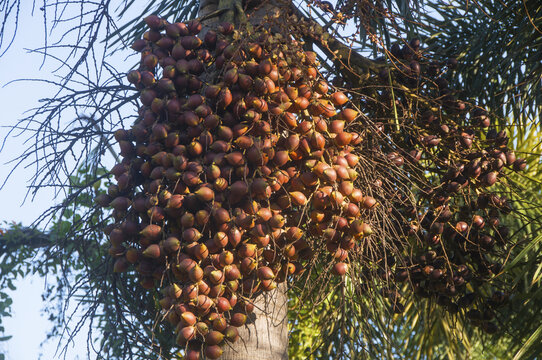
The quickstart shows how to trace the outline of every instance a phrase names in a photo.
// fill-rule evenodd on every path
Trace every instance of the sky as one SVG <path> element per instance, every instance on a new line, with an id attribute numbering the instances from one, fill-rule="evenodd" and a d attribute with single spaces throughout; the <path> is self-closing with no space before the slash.
<path id="1" fill-rule="evenodd" d="M 52 79 L 52 73 L 57 64 L 50 61 L 43 62 L 42 55 L 29 53 L 26 49 L 35 49 L 43 46 L 44 32 L 40 10 L 36 8 L 32 17 L 32 1 L 22 0 L 21 5 L 19 25 L 14 43 L 0 59 L 0 105 L 2 109 L 0 121 L 0 139 L 4 139 L 9 131 L 9 126 L 24 116 L 25 111 L 39 105 L 38 99 L 54 95 L 55 88 L 46 84 L 24 81 L 12 82 L 13 80 L 35 78 Z M 17 289 L 10 293 L 13 299 L 12 318 L 3 318 L 3 324 L 6 330 L 4 335 L 13 335 L 11 339 L 5 342 L 0 342 L 0 354 L 4 354 L 6 360 L 34 360 L 38 359 L 49 360 L 62 358 L 56 352 L 58 340 L 46 341 L 46 335 L 52 325 L 42 312 L 45 306 L 41 299 L 46 280 L 37 276 L 31 276 L 16 282 Z M 35 198 L 25 198 L 27 187 L 35 169 L 31 166 L 26 168 L 21 167 L 15 170 L 0 191 L 3 206 L 0 206 L 0 228 L 5 227 L 4 222 L 16 222 L 28 226 L 48 207 L 62 199 L 56 199 L 51 189 L 42 189 Z M 28 137 L 28 133 L 21 136 L 8 136 L 0 155 L 0 184 L 4 181 L 14 165 L 11 161 L 19 155 L 29 145 L 24 143 Z M 65 359 L 87 359 L 86 332 L 84 328 L 69 348 Z M 119 70 L 130 65 L 118 62 Z"/>
<path id="2" fill-rule="evenodd" d="M 41 78 L 50 75 L 51 70 L 47 64 L 40 70 L 42 59 L 39 55 L 28 54 L 23 48 L 37 48 L 43 45 L 43 31 L 41 23 L 37 21 L 39 14 L 32 19 L 29 15 L 32 1 L 22 1 L 21 20 L 17 36 L 13 45 L 5 55 L 0 58 L 0 104 L 2 111 L 0 138 L 4 139 L 8 132 L 8 126 L 21 117 L 26 110 L 37 105 L 40 98 L 50 95 L 52 90 L 49 86 L 36 85 L 25 82 L 7 83 L 18 78 Z M 52 325 L 41 312 L 44 307 L 41 297 L 46 281 L 36 275 L 16 282 L 17 290 L 11 292 L 13 302 L 12 313 L 13 317 L 3 319 L 6 335 L 12 335 L 14 338 L 0 344 L 0 352 L 5 355 L 6 360 L 14 360 L 55 359 L 56 341 L 50 341 L 40 350 L 40 344 L 46 340 L 46 334 Z M 21 168 L 16 170 L 0 191 L 3 206 L 0 206 L 0 222 L 19 222 L 25 225 L 29 225 L 56 200 L 52 191 L 43 190 L 33 199 L 28 199 L 24 202 L 28 182 L 34 171 L 33 167 Z M 27 135 L 15 137 L 9 137 L 0 153 L 0 176 L 2 183 L 13 167 L 9 162 L 22 152 L 25 147 L 24 141 Z M 79 350 L 71 353 L 70 359 L 77 359 L 77 353 L 84 354 L 85 347 L 77 346 Z M 79 339 L 78 344 L 84 344 L 84 339 Z"/>

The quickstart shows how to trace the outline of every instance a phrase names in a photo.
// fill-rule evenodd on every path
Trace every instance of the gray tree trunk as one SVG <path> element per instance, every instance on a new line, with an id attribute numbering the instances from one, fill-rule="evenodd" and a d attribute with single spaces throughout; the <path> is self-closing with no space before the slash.
<path id="1" fill-rule="evenodd" d="M 248 317 L 247 324 L 239 329 L 239 339 L 234 345 L 226 345 L 221 360 L 288 360 L 288 320 L 287 315 L 288 305 L 287 286 L 284 282 L 271 292 L 262 294 L 256 299 L 254 312 Z M 261 23 L 264 16 L 273 17 L 280 17 L 280 10 L 274 1 L 266 1 L 263 5 L 259 6 L 253 14 L 247 14 L 249 22 L 255 24 Z M 204 17 L 215 12 L 227 3 L 232 4 L 231 0 L 200 0 L 198 17 Z M 203 21 L 204 27 L 210 28 L 221 22 L 217 16 Z"/>
<path id="2" fill-rule="evenodd" d="M 284 360 L 288 359 L 288 341 L 287 310 L 288 306 L 287 287 L 285 283 L 278 286 L 274 291 L 260 295 L 256 300 L 254 313 L 250 315 L 246 325 L 243 327 L 239 328 L 240 338 L 233 346 L 225 348 L 221 360 Z"/>

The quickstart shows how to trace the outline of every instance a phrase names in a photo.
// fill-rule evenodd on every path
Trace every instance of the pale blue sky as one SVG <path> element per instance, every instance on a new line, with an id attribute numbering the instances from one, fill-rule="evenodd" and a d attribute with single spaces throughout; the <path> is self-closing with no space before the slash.
<path id="1" fill-rule="evenodd" d="M 50 76 L 51 69 L 48 63 L 39 71 L 42 59 L 39 55 L 27 53 L 23 48 L 36 48 L 43 45 L 43 27 L 40 22 L 39 14 L 30 17 L 32 1 L 22 1 L 21 20 L 16 40 L 11 48 L 0 60 L 0 105 L 2 109 L 0 135 L 2 140 L 7 132 L 5 127 L 22 116 L 23 112 L 36 105 L 38 99 L 50 95 L 52 91 L 51 87 L 24 82 L 14 83 L 6 86 L 7 82 L 20 78 L 41 78 Z M 52 324 L 40 313 L 44 306 L 41 299 L 41 295 L 44 289 L 44 279 L 35 276 L 17 282 L 17 290 L 11 293 L 14 301 L 12 318 L 3 318 L 6 334 L 14 336 L 10 341 L 0 343 L 0 353 L 5 354 L 7 360 L 34 360 L 39 358 L 39 353 L 43 352 L 42 360 L 55 359 L 56 341 L 48 342 L 40 352 L 40 345 L 46 338 L 46 333 Z M 51 191 L 44 190 L 32 201 L 28 200 L 22 204 L 26 190 L 27 182 L 34 170 L 19 168 L 0 192 L 3 206 L 0 207 L 0 221 L 14 221 L 29 225 L 43 211 L 55 201 Z M 27 135 L 16 138 L 10 138 L 0 155 L 0 176 L 2 183 L 13 165 L 5 164 L 24 149 L 23 142 Z M 69 353 L 68 359 L 77 359 L 77 354 L 86 355 L 86 347 L 81 346 L 84 342 L 84 338 L 79 340 L 76 350 Z"/>
<path id="2" fill-rule="evenodd" d="M 22 1 L 21 3 L 21 16 L 17 36 L 12 46 L 4 56 L 0 57 L 0 105 L 2 109 L 0 121 L 0 139 L 4 138 L 8 131 L 6 126 L 13 125 L 16 120 L 24 116 L 24 112 L 38 105 L 38 99 L 54 95 L 55 88 L 43 83 L 17 82 L 6 85 L 10 81 L 23 78 L 33 78 L 52 79 L 52 71 L 59 65 L 47 60 L 41 69 L 43 58 L 38 54 L 31 54 L 24 50 L 42 47 L 44 39 L 43 20 L 38 6 L 33 17 L 31 17 L 32 1 Z M 0 342 L 0 354 L 4 354 L 7 360 L 51 360 L 60 358 L 56 351 L 58 340 L 53 338 L 40 349 L 40 344 L 46 340 L 46 334 L 52 324 L 41 314 L 44 307 L 41 297 L 44 289 L 45 279 L 35 276 L 18 281 L 16 291 L 11 292 L 14 302 L 12 309 L 13 318 L 3 318 L 6 334 L 14 337 L 6 342 Z M 54 203 L 63 199 L 56 199 L 51 190 L 44 189 L 33 199 L 28 199 L 23 203 L 29 180 L 35 171 L 33 167 L 25 168 L 20 167 L 12 176 L 0 192 L 3 206 L 0 207 L 0 222 L 7 221 L 20 222 L 24 225 L 29 225 L 45 210 Z M 9 138 L 0 154 L 0 180 L 2 183 L 14 165 L 7 163 L 23 151 L 28 134 L 15 138 Z M 88 332 L 84 329 L 66 354 L 66 359 L 87 359 L 86 337 Z M 120 70 L 132 65 L 133 61 L 128 62 L 117 62 Z"/>

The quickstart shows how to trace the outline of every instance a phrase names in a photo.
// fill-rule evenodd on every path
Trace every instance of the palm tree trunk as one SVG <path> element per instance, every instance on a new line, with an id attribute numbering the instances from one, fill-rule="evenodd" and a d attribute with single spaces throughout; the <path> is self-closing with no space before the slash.
<path id="1" fill-rule="evenodd" d="M 257 297 L 254 304 L 255 308 L 254 312 L 248 316 L 247 324 L 239 329 L 239 340 L 232 345 L 227 345 L 220 360 L 288 360 L 288 320 L 287 315 L 288 305 L 287 286 L 284 282 L 271 292 L 262 294 Z M 207 17 L 219 10 L 226 9 L 220 16 L 211 17 L 203 21 L 204 29 L 213 27 L 221 21 L 234 21 L 235 4 L 239 0 L 201 0 L 199 5 L 198 18 Z M 247 14 L 249 22 L 256 24 L 260 23 L 264 16 L 280 16 L 279 6 L 273 0 L 260 3 L 252 14 Z"/>
<path id="2" fill-rule="evenodd" d="M 250 315 L 246 325 L 239 329 L 240 338 L 233 346 L 225 348 L 221 360 L 284 360 L 288 359 L 288 343 L 287 310 L 288 306 L 287 287 L 285 283 L 278 286 L 274 291 L 260 295 L 256 300 L 254 313 Z"/>

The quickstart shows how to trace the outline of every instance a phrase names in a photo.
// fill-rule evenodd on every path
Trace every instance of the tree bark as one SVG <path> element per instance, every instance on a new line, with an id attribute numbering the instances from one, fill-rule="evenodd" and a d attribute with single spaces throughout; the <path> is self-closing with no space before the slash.
<path id="1" fill-rule="evenodd" d="M 232 346 L 225 348 L 221 360 L 284 360 L 288 359 L 288 320 L 287 316 L 288 304 L 287 287 L 286 283 L 282 283 L 274 290 L 268 293 L 262 294 L 256 298 L 254 312 L 250 315 L 246 325 L 243 327 L 239 328 L 240 339 Z"/>

